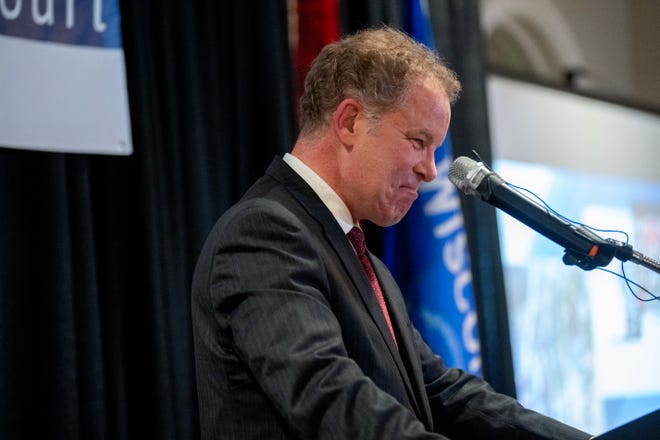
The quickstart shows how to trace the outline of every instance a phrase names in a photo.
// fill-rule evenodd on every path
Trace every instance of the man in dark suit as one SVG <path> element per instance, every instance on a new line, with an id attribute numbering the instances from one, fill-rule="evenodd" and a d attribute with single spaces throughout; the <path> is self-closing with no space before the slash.
<path id="1" fill-rule="evenodd" d="M 360 239 L 360 221 L 368 220 L 385 227 L 400 221 L 416 198 L 419 183 L 435 179 L 434 151 L 444 138 L 450 122 L 450 106 L 461 88 L 453 73 L 444 66 L 433 53 L 396 30 L 382 29 L 362 32 L 325 47 L 310 68 L 301 102 L 301 133 L 291 153 L 275 159 L 263 177 L 215 224 L 201 253 L 193 281 L 192 306 L 201 431 L 203 439 L 589 439 L 589 435 L 522 407 L 513 399 L 494 392 L 482 379 L 445 366 L 423 341 L 408 318 L 402 294 L 386 267 L 367 251 Z"/>

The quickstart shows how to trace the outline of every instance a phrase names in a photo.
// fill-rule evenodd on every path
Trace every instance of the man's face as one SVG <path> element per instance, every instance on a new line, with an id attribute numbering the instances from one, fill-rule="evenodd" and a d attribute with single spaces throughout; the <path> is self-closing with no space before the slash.
<path id="1" fill-rule="evenodd" d="M 367 219 L 381 226 L 388 226 L 399 222 L 408 211 L 416 198 L 419 185 L 423 181 L 432 181 L 436 176 L 434 153 L 445 137 L 450 122 L 450 104 L 445 92 L 431 81 L 426 81 L 414 86 L 410 91 L 406 104 L 399 109 L 384 115 L 374 124 L 362 117 L 357 125 L 358 135 L 351 152 L 351 159 L 342 172 L 345 180 L 350 186 L 345 193 L 348 197 L 348 206 L 355 219 Z"/>

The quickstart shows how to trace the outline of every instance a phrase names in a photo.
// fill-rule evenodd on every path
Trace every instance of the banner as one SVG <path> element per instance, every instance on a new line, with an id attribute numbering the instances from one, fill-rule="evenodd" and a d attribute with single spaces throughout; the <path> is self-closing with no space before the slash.
<path id="1" fill-rule="evenodd" d="M 132 143 L 118 0 L 48 0 L 42 1 L 0 0 L 0 146 L 14 148 L 61 152 L 128 155 L 132 153 Z"/>
<path id="2" fill-rule="evenodd" d="M 340 36 L 339 0 L 297 0 L 297 33 L 293 33 L 296 37 L 294 44 L 296 84 L 296 103 L 299 103 L 304 87 L 304 80 L 311 64 L 324 46 L 338 40 Z"/>
<path id="3" fill-rule="evenodd" d="M 456 189 L 446 177 L 452 160 L 449 132 L 441 147 L 436 150 L 435 158 L 438 175 L 434 181 L 421 183 L 418 199 L 400 223 L 385 230 L 384 245 L 384 260 L 401 286 L 406 299 L 411 319 L 431 348 L 451 367 L 458 367 L 477 375 L 481 375 L 481 361 L 476 312 L 472 286 L 472 278 L 460 202 Z M 404 3 L 404 30 L 420 42 L 430 47 L 434 47 L 427 7 L 418 0 L 409 0 Z"/>

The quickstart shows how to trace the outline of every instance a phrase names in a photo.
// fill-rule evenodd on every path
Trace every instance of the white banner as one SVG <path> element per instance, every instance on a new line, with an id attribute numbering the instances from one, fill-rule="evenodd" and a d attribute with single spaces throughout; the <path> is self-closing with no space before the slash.
<path id="1" fill-rule="evenodd" d="M 0 147 L 62 152 L 127 155 L 132 154 L 132 145 L 124 57 L 121 41 L 120 18 L 118 0 L 0 0 Z"/>

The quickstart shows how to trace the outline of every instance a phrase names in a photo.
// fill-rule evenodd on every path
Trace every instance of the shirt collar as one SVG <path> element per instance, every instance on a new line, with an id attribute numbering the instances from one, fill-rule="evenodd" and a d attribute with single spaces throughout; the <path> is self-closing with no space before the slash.
<path id="1" fill-rule="evenodd" d="M 339 196 L 318 174 L 296 157 L 289 153 L 285 153 L 283 159 L 313 190 L 332 214 L 344 232 L 348 233 L 353 226 L 352 216 L 348 208 L 344 202 Z"/>

